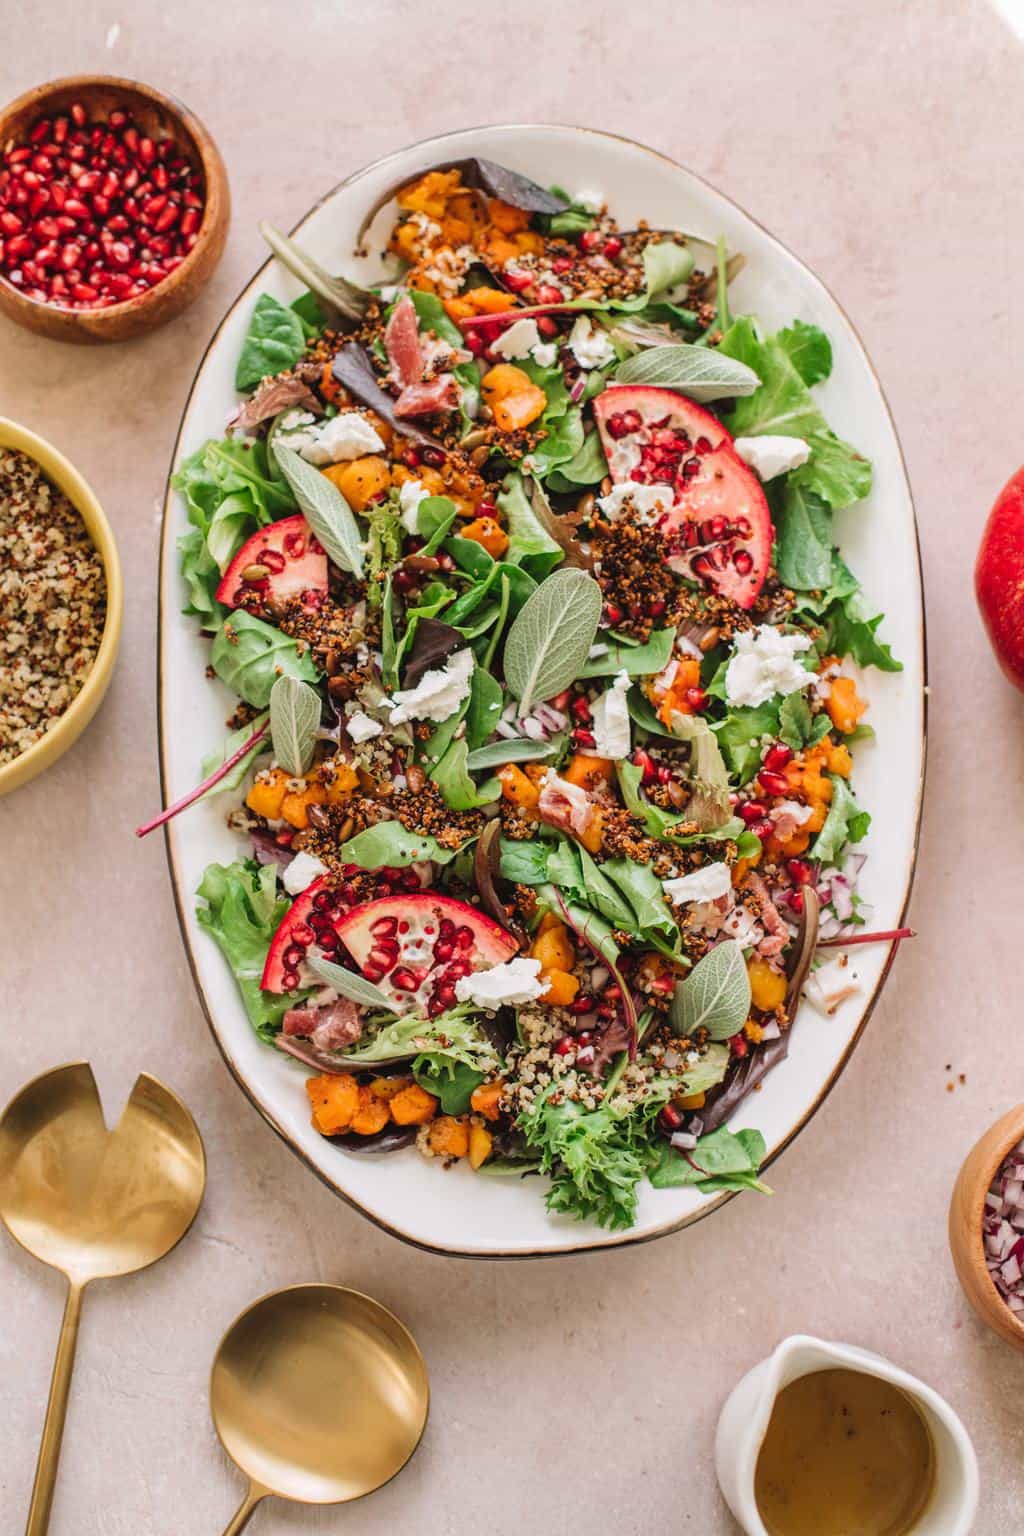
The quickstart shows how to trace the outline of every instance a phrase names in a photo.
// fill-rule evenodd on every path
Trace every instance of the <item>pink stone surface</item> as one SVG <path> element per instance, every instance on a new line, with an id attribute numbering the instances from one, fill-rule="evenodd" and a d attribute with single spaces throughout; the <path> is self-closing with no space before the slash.
<path id="1" fill-rule="evenodd" d="M 0 410 L 53 440 L 91 480 L 118 534 L 127 583 L 124 647 L 107 703 L 84 739 L 47 775 L 0 804 L 0 900 L 6 1021 L 0 1099 L 55 1063 L 88 1056 L 114 1115 L 141 1067 L 178 1089 L 200 1120 L 211 1164 L 207 1201 L 192 1236 L 152 1272 L 98 1287 L 89 1296 L 52 1527 L 55 1536 L 218 1531 L 241 1494 L 208 1425 L 205 1379 L 218 1338 L 239 1310 L 262 1291 L 307 1278 L 336 1280 L 376 1294 L 413 1328 L 432 1369 L 434 1412 L 422 1449 L 399 1483 L 345 1512 L 266 1508 L 252 1528 L 269 1532 L 542 1531 L 730 1533 L 736 1529 L 718 1496 L 710 1452 L 717 1410 L 735 1379 L 788 1332 L 813 1332 L 876 1348 L 935 1385 L 961 1414 L 977 1445 L 984 1484 L 977 1536 L 1019 1530 L 1024 1503 L 1021 1362 L 969 1314 L 947 1256 L 944 1218 L 955 1171 L 974 1138 L 1024 1092 L 1018 1065 L 1024 705 L 996 671 L 975 613 L 969 572 L 991 498 L 1024 457 L 1020 402 L 1022 43 L 982 0 L 834 3 L 648 5 L 641 10 L 596 0 L 573 17 L 535 0 L 513 6 L 317 3 L 117 6 L 57 0 L 4 17 L 0 98 L 55 76 L 93 69 L 142 78 L 188 101 L 217 137 L 230 173 L 236 215 L 224 263 L 200 301 L 172 327 L 128 346 L 77 351 L 0 324 Z M 921 521 L 930 636 L 932 750 L 913 921 L 921 936 L 901 952 L 883 999 L 836 1093 L 772 1170 L 773 1199 L 740 1198 L 700 1227 L 625 1253 L 517 1264 L 442 1260 L 399 1246 L 335 1199 L 278 1143 L 234 1086 L 211 1042 L 184 962 L 160 840 L 137 844 L 130 831 L 159 805 L 154 700 L 158 515 L 178 418 L 195 366 L 221 314 L 263 256 L 258 217 L 287 228 L 322 191 L 362 163 L 412 140 L 472 123 L 505 119 L 585 122 L 646 141 L 706 175 L 788 243 L 830 286 L 859 329 L 887 391 L 902 438 Z M 1 1525 L 14 1532 L 26 1507 L 61 1303 L 58 1279 L 6 1241 L 0 1247 Z"/>

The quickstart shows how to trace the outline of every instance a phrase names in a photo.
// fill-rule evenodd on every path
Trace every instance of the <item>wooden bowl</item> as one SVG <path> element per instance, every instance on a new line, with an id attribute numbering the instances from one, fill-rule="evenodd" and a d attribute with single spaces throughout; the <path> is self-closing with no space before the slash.
<path id="1" fill-rule="evenodd" d="M 10 420 L 0 417 L 0 448 L 15 450 L 33 459 L 76 508 L 102 560 L 106 581 L 106 615 L 99 648 L 85 682 L 66 710 L 44 735 L 11 761 L 0 766 L 0 798 L 47 769 L 72 746 L 97 712 L 113 675 L 120 640 L 123 605 L 123 589 L 120 562 L 113 532 L 92 489 L 70 462 L 45 439 Z"/>
<path id="2" fill-rule="evenodd" d="M 1024 1105 L 1019 1105 L 993 1124 L 976 1143 L 964 1161 L 953 1189 L 949 1212 L 949 1242 L 956 1272 L 969 1303 L 982 1321 L 1007 1342 L 1024 1353 L 1024 1323 L 1006 1304 L 989 1275 L 984 1252 L 982 1226 L 985 1197 L 995 1174 L 1008 1152 L 1024 1137 Z"/>
<path id="3" fill-rule="evenodd" d="M 193 301 L 212 274 L 222 254 L 230 220 L 230 197 L 225 167 L 215 143 L 201 122 L 184 105 L 141 83 L 110 76 L 73 76 L 33 88 L 0 112 L 0 145 L 22 142 L 38 118 L 65 113 L 74 101 L 83 103 L 91 120 L 105 121 L 115 108 L 128 109 L 145 134 L 153 138 L 172 137 L 178 150 L 204 175 L 205 205 L 196 243 L 177 269 L 145 293 L 110 307 L 94 309 L 67 309 L 29 298 L 0 275 L 0 310 L 25 328 L 55 340 L 86 344 L 122 341 L 137 337 L 167 322 Z"/>

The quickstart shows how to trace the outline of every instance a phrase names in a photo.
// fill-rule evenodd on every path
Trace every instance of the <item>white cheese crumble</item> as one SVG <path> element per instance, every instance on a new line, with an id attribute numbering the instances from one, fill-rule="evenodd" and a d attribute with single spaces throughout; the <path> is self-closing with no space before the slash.
<path id="1" fill-rule="evenodd" d="M 555 342 L 539 343 L 531 349 L 531 356 L 538 365 L 546 368 L 554 365 L 558 355 L 558 347 Z"/>
<path id="2" fill-rule="evenodd" d="M 742 460 L 754 469 L 763 482 L 801 466 L 810 458 L 811 446 L 801 438 L 779 435 L 764 435 L 751 437 L 739 437 L 733 440 L 733 447 Z"/>
<path id="3" fill-rule="evenodd" d="M 508 360 L 519 360 L 529 357 L 534 347 L 541 344 L 541 338 L 535 319 L 519 319 L 507 328 L 497 341 L 492 344 L 491 350 L 497 355 Z"/>
<path id="4" fill-rule="evenodd" d="M 626 699 L 632 682 L 626 671 L 621 670 L 612 684 L 594 703 L 592 708 L 595 743 L 593 754 L 607 759 L 620 760 L 628 757 L 631 749 L 630 718 Z"/>
<path id="5" fill-rule="evenodd" d="M 457 979 L 455 986 L 456 996 L 460 1002 L 472 1002 L 475 1006 L 493 1011 L 503 1005 L 517 1006 L 538 999 L 547 988 L 539 978 L 541 963 L 538 959 L 518 957 L 511 960 Z"/>
<path id="6" fill-rule="evenodd" d="M 327 873 L 326 866 L 318 859 L 305 852 L 299 852 L 284 869 L 282 873 L 282 881 L 286 891 L 293 896 L 298 896 L 316 879 Z"/>
<path id="7" fill-rule="evenodd" d="M 397 690 L 391 700 L 390 722 L 393 726 L 415 719 L 441 723 L 452 715 L 470 692 L 470 681 L 475 659 L 472 651 L 468 647 L 455 653 L 448 664 L 442 668 L 428 670 L 413 689 Z"/>
<path id="8" fill-rule="evenodd" d="M 319 467 L 383 451 L 385 446 L 377 431 L 365 417 L 354 410 L 317 423 L 310 412 L 291 412 L 284 420 L 278 438 L 309 462 Z"/>
<path id="9" fill-rule="evenodd" d="M 680 904 L 691 902 L 712 902 L 729 893 L 732 887 L 731 873 L 724 861 L 705 865 L 684 876 L 662 881 L 663 889 L 673 903 Z"/>
<path id="10" fill-rule="evenodd" d="M 581 367 L 586 370 L 602 367 L 615 360 L 616 355 L 615 350 L 607 334 L 602 327 L 596 326 L 588 316 L 582 314 L 575 322 L 569 336 L 568 345 Z"/>
<path id="11" fill-rule="evenodd" d="M 670 485 L 662 483 L 642 484 L 631 481 L 626 481 L 614 485 L 608 495 L 598 498 L 597 504 L 606 519 L 613 521 L 622 515 L 628 502 L 638 517 L 641 521 L 655 521 L 658 516 L 672 508 L 675 497 L 673 489 Z"/>
<path id="12" fill-rule="evenodd" d="M 363 711 L 356 711 L 347 716 L 345 723 L 351 740 L 356 744 L 361 744 L 373 738 L 382 733 L 383 726 Z"/>
<path id="13" fill-rule="evenodd" d="M 806 670 L 797 658 L 812 647 L 810 637 L 800 634 L 784 634 L 773 625 L 764 624 L 753 630 L 742 632 L 736 636 L 734 653 L 728 664 L 725 680 L 726 697 L 729 704 L 738 707 L 751 707 L 759 705 L 778 695 L 788 695 L 808 687 L 814 680 L 814 675 Z"/>
<path id="14" fill-rule="evenodd" d="M 809 1002 L 820 1012 L 828 1016 L 833 1015 L 844 1000 L 860 990 L 860 979 L 858 973 L 850 966 L 848 954 L 840 953 L 836 957 L 825 962 L 809 975 L 804 987 L 804 994 Z"/>
<path id="15" fill-rule="evenodd" d="M 418 509 L 420 502 L 429 497 L 429 493 L 418 479 L 409 479 L 402 482 L 399 494 L 399 507 L 402 524 L 410 535 L 418 536 Z"/>

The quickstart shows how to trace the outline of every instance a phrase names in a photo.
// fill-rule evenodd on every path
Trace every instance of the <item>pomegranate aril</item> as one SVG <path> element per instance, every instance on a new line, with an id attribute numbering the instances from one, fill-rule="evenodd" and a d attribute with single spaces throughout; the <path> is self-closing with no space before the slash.
<path id="1" fill-rule="evenodd" d="M 766 751 L 763 761 L 765 768 L 772 771 L 780 771 L 786 767 L 792 759 L 793 753 L 791 749 L 783 743 L 779 742 L 774 744 Z"/>
<path id="2" fill-rule="evenodd" d="M 29 139 L 31 143 L 38 143 L 49 137 L 51 130 L 51 120 L 43 118 L 31 130 L 29 134 Z"/>
<path id="3" fill-rule="evenodd" d="M 297 972 L 293 970 L 285 970 L 282 975 L 282 987 L 284 991 L 293 991 L 299 986 L 299 977 Z"/>
<path id="4" fill-rule="evenodd" d="M 763 842 L 774 834 L 774 824 L 770 819 L 766 819 L 756 821 L 749 825 L 749 830 Z"/>
<path id="5" fill-rule="evenodd" d="M 447 939 L 438 939 L 434 946 L 434 955 L 437 961 L 441 963 L 445 963 L 453 959 L 455 951 L 453 943 Z"/>
<path id="6" fill-rule="evenodd" d="M 0 215 L 0 229 L 7 235 L 18 235 L 24 228 L 24 222 L 19 216 L 6 208 Z"/>
<path id="7" fill-rule="evenodd" d="M 614 259 L 622 252 L 623 246 L 622 240 L 618 236 L 613 236 L 606 241 L 602 249 L 602 254 L 609 259 Z"/>
<path id="8" fill-rule="evenodd" d="M 664 1131 L 671 1133 L 677 1131 L 682 1123 L 683 1117 L 681 1112 L 672 1104 L 666 1104 L 659 1113 L 659 1123 Z"/>
<path id="9" fill-rule="evenodd" d="M 808 884 L 813 880 L 813 872 L 811 866 L 807 861 L 797 858 L 787 860 L 786 868 L 792 879 L 801 885 Z"/>
<path id="10" fill-rule="evenodd" d="M 391 984 L 399 990 L 411 992 L 415 991 L 419 984 L 418 978 L 409 967 L 399 966 L 392 971 L 390 978 Z"/>
<path id="11" fill-rule="evenodd" d="M 781 797 L 787 795 L 789 788 L 788 780 L 780 773 L 774 772 L 767 768 L 762 768 L 757 775 L 758 783 L 765 793 L 774 797 Z"/>
<path id="12" fill-rule="evenodd" d="M 741 818 L 749 827 L 767 816 L 767 806 L 762 802 L 755 800 L 751 800 L 738 807 Z"/>
<path id="13" fill-rule="evenodd" d="M 749 574 L 753 567 L 753 558 L 747 550 L 740 549 L 734 552 L 732 559 L 733 566 L 740 575 L 745 575 Z"/>
<path id="14" fill-rule="evenodd" d="M 391 938 L 397 932 L 398 920 L 395 916 L 382 916 L 373 922 L 370 931 L 377 938 Z"/>
<path id="15" fill-rule="evenodd" d="M 567 1035 L 562 1037 L 553 1048 L 553 1053 L 558 1056 L 563 1057 L 573 1053 L 576 1049 L 576 1042 L 572 1037 Z"/>

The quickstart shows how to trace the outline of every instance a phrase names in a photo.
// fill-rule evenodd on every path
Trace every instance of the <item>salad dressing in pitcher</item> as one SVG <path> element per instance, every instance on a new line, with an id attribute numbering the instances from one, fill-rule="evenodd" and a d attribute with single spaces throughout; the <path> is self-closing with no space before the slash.
<path id="1" fill-rule="evenodd" d="M 892 1384 L 873 1374 L 842 1368 L 811 1372 L 794 1379 L 778 1394 L 757 1462 L 755 1478 L 756 1508 L 771 1536 L 908 1536 L 927 1505 L 935 1479 L 934 1448 L 929 1430 L 910 1398 Z"/>

